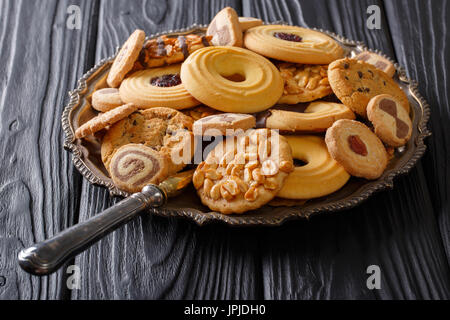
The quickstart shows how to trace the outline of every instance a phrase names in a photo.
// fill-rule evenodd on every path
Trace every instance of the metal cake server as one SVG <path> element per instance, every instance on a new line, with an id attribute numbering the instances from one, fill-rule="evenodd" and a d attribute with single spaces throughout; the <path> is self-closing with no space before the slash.
<path id="1" fill-rule="evenodd" d="M 18 262 L 21 268 L 27 272 L 34 275 L 42 276 L 50 274 L 54 272 L 66 262 L 89 247 L 108 234 L 137 216 L 139 213 L 148 208 L 155 208 L 163 206 L 167 201 L 167 199 L 178 194 L 192 181 L 193 169 L 170 177 L 158 185 L 149 185 L 143 188 L 141 192 L 132 195 L 86 221 L 68 228 L 55 236 L 21 251 L 18 256 Z"/>

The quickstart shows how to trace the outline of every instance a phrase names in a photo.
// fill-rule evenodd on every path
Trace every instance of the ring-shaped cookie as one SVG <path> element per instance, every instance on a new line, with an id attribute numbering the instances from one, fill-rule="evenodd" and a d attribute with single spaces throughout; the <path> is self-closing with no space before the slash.
<path id="1" fill-rule="evenodd" d="M 276 25 L 264 25 L 247 30 L 244 37 L 244 41 L 245 47 L 267 57 L 290 62 L 306 64 L 328 64 L 335 60 L 343 57 L 344 52 L 341 46 L 334 40 L 330 37 L 320 32 L 304 28 L 294 26 Z"/>
<path id="2" fill-rule="evenodd" d="M 288 176 L 282 189 L 276 196 L 288 199 L 312 199 L 328 195 L 342 188 L 349 180 L 350 176 L 330 155 L 323 138 L 315 136 L 287 136 L 286 138 L 292 150 L 293 158 L 308 163 L 300 167 L 295 167 L 294 171 Z"/>
<path id="3" fill-rule="evenodd" d="M 283 92 L 283 81 L 277 68 L 267 59 L 255 53 L 245 49 L 234 47 L 221 47 L 217 46 L 200 49 L 191 54 L 181 67 L 181 79 L 187 90 L 198 100 L 206 105 L 218 110 L 231 113 L 252 113 L 266 110 L 275 104 L 280 98 Z"/>
<path id="4" fill-rule="evenodd" d="M 119 89 L 121 100 L 127 103 L 133 103 L 143 109 L 158 107 L 167 107 L 179 110 L 196 106 L 200 104 L 197 100 L 193 98 L 185 88 L 185 86 L 181 83 L 177 85 L 166 87 L 153 85 L 152 80 L 166 75 L 176 75 L 180 74 L 181 64 L 177 64 L 164 67 L 148 69 L 136 72 L 124 79 Z"/>

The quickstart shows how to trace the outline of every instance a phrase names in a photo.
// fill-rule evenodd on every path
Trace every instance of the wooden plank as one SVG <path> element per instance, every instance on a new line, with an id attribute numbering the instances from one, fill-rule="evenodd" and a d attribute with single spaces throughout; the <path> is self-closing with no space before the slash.
<path id="1" fill-rule="evenodd" d="M 419 82 L 419 88 L 421 93 L 432 107 L 430 125 L 433 135 L 427 142 L 429 150 L 422 161 L 430 192 L 431 200 L 438 222 L 448 260 L 450 264 L 450 210 L 449 206 L 450 196 L 450 139 L 448 125 L 450 118 L 449 85 L 448 79 L 449 75 L 450 51 L 448 44 L 450 40 L 450 4 L 445 1 L 385 1 L 386 10 L 395 50 L 399 58 L 400 63 L 406 67 L 408 75 Z"/>
<path id="2" fill-rule="evenodd" d="M 0 22 L 0 110 L 0 162 L 2 166 L 0 177 L 0 299 L 59 299 L 67 296 L 64 271 L 44 278 L 32 277 L 21 270 L 17 264 L 17 255 L 19 250 L 53 235 L 73 223 L 79 203 L 80 176 L 73 167 L 69 154 L 63 150 L 63 132 L 61 126 L 61 114 L 67 99 L 67 91 L 75 86 L 77 80 L 82 74 L 87 60 L 90 29 L 96 4 L 92 1 L 73 1 L 0 1 L 0 11 L 2 15 Z M 78 5 L 81 10 L 83 26 L 81 30 L 66 29 L 67 9 L 71 4 Z"/>
<path id="3" fill-rule="evenodd" d="M 420 164 L 408 176 L 399 178 L 395 182 L 395 190 L 379 193 L 361 206 L 345 212 L 321 216 L 302 222 L 292 223 L 278 229 L 269 230 L 261 240 L 263 266 L 264 297 L 270 299 L 363 299 L 448 298 L 450 290 L 450 272 L 435 217 L 423 169 Z M 371 31 L 365 27 L 366 12 L 368 5 L 377 4 L 383 9 L 381 1 L 253 1 L 243 0 L 243 15 L 254 16 L 270 21 L 282 20 L 299 25 L 328 29 L 352 39 L 366 42 L 370 47 L 380 49 L 389 55 L 394 56 L 386 18 L 382 17 L 382 30 Z M 381 270 L 381 290 L 369 290 L 366 285 L 367 277 L 366 270 L 369 265 L 378 265 Z M 410 30 L 416 40 L 427 37 L 428 33 L 421 34 L 419 29 Z M 413 51 L 416 42 L 408 39 L 401 45 Z M 403 64 L 415 67 L 402 52 L 398 52 Z M 440 20 L 434 27 L 441 28 L 445 21 Z M 436 45 L 443 43 L 442 37 L 436 39 Z M 409 26 L 406 21 L 415 20 L 405 20 L 405 31 Z M 433 65 L 432 59 L 426 65 Z"/>
<path id="4" fill-rule="evenodd" d="M 143 216 L 106 238 L 79 257 L 75 263 L 81 267 L 81 290 L 74 293 L 72 297 L 76 299 L 243 299 L 260 298 L 262 292 L 258 262 L 256 237 L 252 231 L 244 232 L 219 225 L 208 226 L 200 228 L 189 222 L 182 220 Z M 149 34 L 159 31 L 189 26 L 194 23 L 208 23 L 223 6 L 230 5 L 240 11 L 240 4 L 235 1 L 135 1 L 131 7 L 126 1 L 102 1 L 100 12 L 100 19 L 96 59 L 99 60 L 114 53 L 116 46 L 122 43 L 135 28 L 142 28 Z M 105 190 L 83 182 L 83 187 L 80 208 L 80 220 L 84 220 L 114 203 Z"/>

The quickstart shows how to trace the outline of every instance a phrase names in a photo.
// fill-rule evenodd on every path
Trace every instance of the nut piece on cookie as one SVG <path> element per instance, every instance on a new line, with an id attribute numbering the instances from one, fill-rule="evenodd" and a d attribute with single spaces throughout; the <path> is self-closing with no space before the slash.
<path id="1" fill-rule="evenodd" d="M 370 100 L 367 110 L 368 118 L 373 124 L 375 133 L 384 143 L 391 147 L 399 147 L 405 145 L 411 137 L 412 133 L 412 123 L 409 115 L 399 102 L 391 96 L 387 95 L 379 95 Z"/>
<path id="2" fill-rule="evenodd" d="M 224 114 L 213 115 L 203 118 L 194 122 L 193 129 L 194 135 L 199 136 L 224 136 L 233 135 L 238 132 L 243 132 L 251 128 L 254 128 L 256 124 L 256 120 L 254 116 L 246 114 L 222 113 Z"/>
<path id="3" fill-rule="evenodd" d="M 230 7 L 226 7 L 219 12 L 214 18 L 211 22 L 207 30 L 206 34 L 213 37 L 211 41 L 215 46 L 233 46 L 242 47 L 243 41 L 243 33 L 240 25 L 239 18 L 235 10 Z"/>
<path id="4" fill-rule="evenodd" d="M 364 178 L 371 180 L 378 179 L 383 173 L 387 166 L 388 160 L 388 156 L 385 148 L 382 142 L 367 126 L 360 122 L 352 120 L 338 120 L 332 127 L 327 130 L 325 139 L 330 155 L 349 173 L 354 176 Z"/>
<path id="5" fill-rule="evenodd" d="M 77 139 L 85 137 L 101 130 L 116 123 L 117 122 L 127 117 L 138 109 L 134 104 L 127 104 L 104 113 L 98 115 L 82 125 L 76 130 L 75 135 Z"/>
<path id="6" fill-rule="evenodd" d="M 408 99 L 406 95 L 396 82 L 384 72 L 372 65 L 362 61 L 354 59 L 345 58 L 335 61 L 329 65 L 328 72 L 328 80 L 335 95 L 347 106 L 362 117 L 367 118 L 366 108 L 371 98 L 381 94 L 389 94 L 399 101 L 400 105 L 409 113 L 410 107 Z"/>
<path id="7" fill-rule="evenodd" d="M 112 65 L 107 78 L 107 82 L 110 87 L 115 88 L 119 87 L 126 74 L 132 69 L 135 62 L 138 58 L 140 52 L 143 46 L 145 39 L 145 32 L 141 30 L 135 30 L 128 39 L 123 45 L 116 57 Z"/>
<path id="8" fill-rule="evenodd" d="M 294 169 L 291 149 L 285 138 L 281 136 L 274 130 L 262 129 L 250 130 L 246 133 L 232 138 L 230 137 L 221 142 L 210 152 L 205 161 L 198 166 L 193 177 L 193 182 L 203 204 L 207 206 L 212 210 L 226 214 L 241 213 L 256 209 L 271 201 L 283 186 L 285 180 L 290 172 Z"/>
<path id="9" fill-rule="evenodd" d="M 92 107 L 96 110 L 102 112 L 106 112 L 111 110 L 124 104 L 120 97 L 119 90 L 116 88 L 104 88 L 95 91 L 92 95 Z"/>
<path id="10" fill-rule="evenodd" d="M 392 78 L 395 74 L 396 70 L 394 64 L 392 63 L 387 59 L 375 53 L 373 53 L 368 51 L 364 51 L 359 54 L 355 56 L 355 59 L 374 65 L 375 67 L 384 72 L 390 77 Z"/>
<path id="11" fill-rule="evenodd" d="M 241 29 L 244 32 L 249 29 L 253 27 L 259 26 L 263 24 L 263 21 L 260 19 L 255 18 L 251 17 L 239 17 L 239 21 Z"/>
<path id="12" fill-rule="evenodd" d="M 110 171 L 113 182 L 120 189 L 132 193 L 141 191 L 143 187 L 149 184 L 158 184 L 168 177 L 168 170 L 170 161 L 167 156 L 149 147 L 139 144 L 127 144 L 117 150 L 111 160 Z"/>

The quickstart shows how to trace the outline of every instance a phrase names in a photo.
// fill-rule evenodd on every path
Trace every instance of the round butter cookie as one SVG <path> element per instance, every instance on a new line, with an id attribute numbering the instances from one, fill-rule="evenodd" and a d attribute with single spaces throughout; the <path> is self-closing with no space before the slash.
<path id="1" fill-rule="evenodd" d="M 318 101 L 314 102 L 294 105 L 277 105 L 270 109 L 257 114 L 256 117 L 256 124 L 258 128 L 268 128 L 280 130 L 285 133 L 304 132 L 323 132 L 333 125 L 334 122 L 340 119 L 355 119 L 355 114 L 347 107 L 343 104 L 323 101 Z"/>
<path id="2" fill-rule="evenodd" d="M 387 95 L 380 95 L 371 99 L 368 105 L 367 112 L 369 119 L 373 125 L 375 133 L 384 143 L 391 147 L 399 147 L 405 145 L 410 140 L 412 133 L 412 123 L 408 113 L 405 110 L 398 101 L 391 96 Z"/>
<path id="3" fill-rule="evenodd" d="M 126 74 L 131 71 L 133 67 L 135 62 L 138 58 L 140 52 L 143 46 L 145 39 L 145 32 L 141 30 L 135 30 L 128 39 L 123 45 L 116 57 L 112 65 L 107 78 L 107 82 L 110 87 L 115 88 L 119 87 Z"/>
<path id="4" fill-rule="evenodd" d="M 186 164 L 190 163 L 193 155 L 193 140 L 192 129 L 193 119 L 176 110 L 168 108 L 150 108 L 152 109 L 140 110 L 132 114 L 113 125 L 103 137 L 101 149 L 101 157 L 106 169 L 109 171 L 111 159 L 115 151 L 124 145 L 132 143 L 135 144 L 142 144 L 168 156 L 170 160 L 169 169 L 169 175 L 173 174 L 184 168 Z"/>
<path id="5" fill-rule="evenodd" d="M 180 75 L 181 64 L 177 64 L 164 67 L 149 69 L 138 71 L 132 74 L 123 81 L 120 87 L 120 96 L 123 101 L 133 103 L 143 109 L 157 107 L 167 107 L 175 109 L 183 109 L 192 107 L 200 104 L 197 100 L 193 98 L 185 88 L 181 80 Z"/>
<path id="6" fill-rule="evenodd" d="M 141 191 L 144 186 L 151 184 L 158 184 L 168 177 L 168 166 L 169 160 L 165 155 L 149 147 L 139 144 L 128 144 L 119 148 L 111 159 L 110 170 L 111 177 L 114 183 L 119 189 L 132 193 Z"/>
<path id="7" fill-rule="evenodd" d="M 245 49 L 234 47 L 216 47 L 203 48 L 192 53 L 181 67 L 181 79 L 188 92 L 203 104 L 220 111 L 232 113 L 253 113 L 267 109 L 275 104 L 283 94 L 283 81 L 277 68 L 267 59 L 255 53 Z"/>
<path id="8" fill-rule="evenodd" d="M 116 88 L 104 88 L 95 91 L 92 95 L 92 107 L 96 110 L 102 112 L 106 112 L 111 110 L 124 104 L 120 97 L 119 90 Z"/>
<path id="9" fill-rule="evenodd" d="M 207 29 L 206 36 L 212 36 L 211 41 L 213 45 L 218 46 L 234 46 L 241 47 L 242 45 L 243 34 L 241 28 L 238 15 L 234 9 L 230 7 L 226 7 L 219 12 L 213 19 Z"/>
<path id="10" fill-rule="evenodd" d="M 334 40 L 323 33 L 304 28 L 294 26 L 278 25 L 265 25 L 252 28 L 246 31 L 244 37 L 244 43 L 245 47 L 264 56 L 283 61 L 305 64 L 328 64 L 335 60 L 344 57 L 344 52 L 341 46 Z"/>
<path id="11" fill-rule="evenodd" d="M 343 166 L 345 170 L 353 176 L 364 178 L 371 180 L 379 178 L 383 173 L 387 166 L 388 158 L 386 150 L 383 144 L 380 140 L 367 126 L 360 122 L 351 120 L 339 120 L 330 128 L 326 131 L 325 141 L 331 155 L 337 162 Z"/>
<path id="12" fill-rule="evenodd" d="M 350 176 L 341 165 L 336 162 L 330 155 L 323 138 L 315 136 L 287 136 L 286 139 L 291 147 L 293 159 L 302 161 L 306 164 L 302 166 L 295 166 L 294 172 L 290 173 L 283 187 L 277 195 L 279 197 L 289 199 L 310 199 L 322 197 L 330 194 L 342 188 L 349 180 Z"/>
<path id="13" fill-rule="evenodd" d="M 365 62 L 354 59 L 345 58 L 334 62 L 329 65 L 328 72 L 328 79 L 332 89 L 335 94 L 344 104 L 363 117 L 367 118 L 366 108 L 371 98 L 381 94 L 388 94 L 394 97 L 409 114 L 410 108 L 408 98 L 396 82 L 384 72 L 378 69 L 374 66 Z"/>
<path id="14" fill-rule="evenodd" d="M 260 19 L 255 18 L 251 17 L 239 17 L 239 22 L 242 32 L 244 32 L 249 29 L 254 27 L 259 26 L 263 24 L 263 21 Z"/>
<path id="15" fill-rule="evenodd" d="M 227 139 L 221 142 L 210 152 L 205 161 L 198 166 L 193 176 L 193 183 L 201 199 L 202 203 L 211 209 L 225 214 L 242 213 L 259 208 L 273 199 L 281 189 L 286 178 L 293 169 L 293 163 L 291 149 L 285 138 L 281 136 L 274 130 L 260 129 L 250 130 L 245 134 Z"/>

